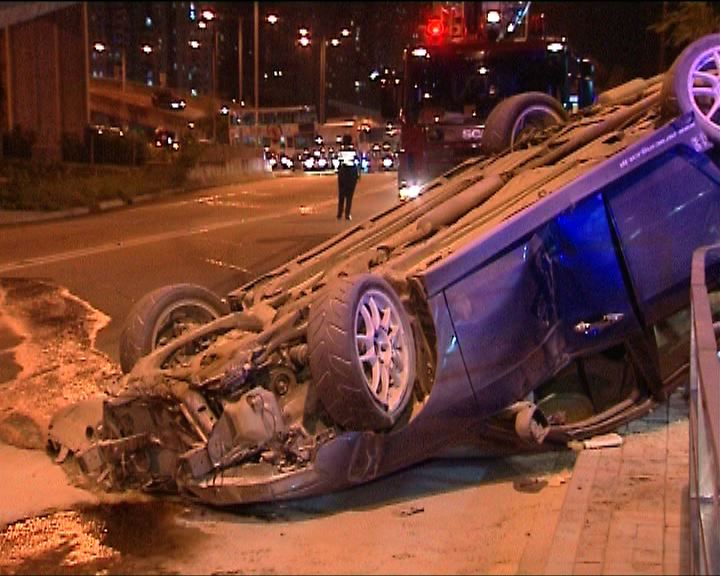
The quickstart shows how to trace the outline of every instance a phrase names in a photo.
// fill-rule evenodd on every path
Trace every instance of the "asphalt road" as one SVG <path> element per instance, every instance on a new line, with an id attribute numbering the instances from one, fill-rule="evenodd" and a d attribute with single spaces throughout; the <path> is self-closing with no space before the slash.
<path id="1" fill-rule="evenodd" d="M 0 276 L 49 278 L 112 318 L 110 324 L 98 334 L 97 346 L 117 361 L 118 339 L 122 322 L 134 302 L 153 289 L 167 284 L 188 282 L 202 285 L 222 295 L 377 212 L 397 203 L 395 173 L 364 175 L 355 194 L 352 222 L 335 220 L 336 180 L 333 175 L 297 175 L 210 189 L 144 205 L 62 221 L 54 221 L 4 228 L 0 237 Z"/>

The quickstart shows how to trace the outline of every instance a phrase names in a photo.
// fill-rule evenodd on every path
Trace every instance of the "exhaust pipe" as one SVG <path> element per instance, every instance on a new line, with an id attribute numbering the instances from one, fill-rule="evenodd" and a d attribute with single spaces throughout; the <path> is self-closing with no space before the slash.
<path id="1" fill-rule="evenodd" d="M 516 411 L 515 422 L 515 430 L 518 437 L 527 442 L 532 442 L 537 444 L 541 444 L 549 432 L 550 428 L 548 420 L 540 408 L 531 402 L 520 402 L 513 407 Z"/>

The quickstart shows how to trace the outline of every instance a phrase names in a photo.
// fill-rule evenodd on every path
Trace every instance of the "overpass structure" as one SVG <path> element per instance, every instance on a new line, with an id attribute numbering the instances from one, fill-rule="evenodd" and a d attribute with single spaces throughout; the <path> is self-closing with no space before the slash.
<path id="1" fill-rule="evenodd" d="M 99 118 L 108 118 L 112 124 L 135 126 L 141 126 L 153 129 L 160 126 L 177 132 L 181 132 L 187 129 L 190 122 L 197 122 L 210 113 L 206 106 L 198 105 L 189 100 L 184 110 L 175 110 L 156 108 L 152 103 L 152 90 L 143 86 L 135 86 L 131 83 L 126 83 L 126 87 L 123 91 L 116 81 L 93 80 L 89 81 L 89 105 L 91 120 L 98 121 Z"/>
<path id="2" fill-rule="evenodd" d="M 210 113 L 210 101 L 205 99 L 204 109 L 188 100 L 188 105 L 184 111 L 163 110 L 152 105 L 152 89 L 126 83 L 125 90 L 117 83 L 92 80 L 89 75 L 88 49 L 87 6 L 85 2 L 2 2 L 0 6 L 0 135 L 18 128 L 24 133 L 33 135 L 32 157 L 36 160 L 55 161 L 62 160 L 62 139 L 71 135 L 82 141 L 86 125 L 98 122 L 96 118 L 108 118 L 117 124 L 142 126 L 152 129 L 161 126 L 178 132 Z"/>

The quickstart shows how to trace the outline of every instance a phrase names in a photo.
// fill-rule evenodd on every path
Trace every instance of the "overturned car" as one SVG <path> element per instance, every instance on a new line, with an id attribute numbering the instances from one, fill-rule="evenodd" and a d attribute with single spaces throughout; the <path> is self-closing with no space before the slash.
<path id="1" fill-rule="evenodd" d="M 513 123 L 512 148 L 501 154 L 471 159 L 428 184 L 417 201 L 396 205 L 221 298 L 199 286 L 182 284 L 160 288 L 136 302 L 121 336 L 122 392 L 105 399 L 85 445 L 72 447 L 82 470 L 104 487 L 170 490 L 218 505 L 285 499 L 317 494 L 365 482 L 458 447 L 475 447 L 488 454 L 563 448 L 568 442 L 606 432 L 651 410 L 684 380 L 689 356 L 687 317 L 691 255 L 695 248 L 720 241 L 720 35 L 711 35 L 688 46 L 665 75 L 621 85 L 568 123 L 522 133 Z M 59 414 L 49 432 L 52 448 L 64 447 L 57 432 Z"/>

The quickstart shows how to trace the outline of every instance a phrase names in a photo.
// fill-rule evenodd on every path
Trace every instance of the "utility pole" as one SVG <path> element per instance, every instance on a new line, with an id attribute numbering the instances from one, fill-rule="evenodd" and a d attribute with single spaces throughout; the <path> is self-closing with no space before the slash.
<path id="1" fill-rule="evenodd" d="M 320 47 L 320 72 L 319 76 L 320 80 L 319 91 L 319 97 L 318 120 L 321 125 L 325 124 L 326 118 L 325 119 L 326 81 L 326 70 L 327 48 L 327 40 L 323 35 Z"/>
<path id="2" fill-rule="evenodd" d="M 238 100 L 240 104 L 243 100 L 243 28 L 243 20 L 242 16 L 239 16 L 238 21 L 238 91 Z"/>
<path id="3" fill-rule="evenodd" d="M 213 143 L 217 143 L 217 105 L 216 101 L 217 85 L 217 63 L 218 41 L 217 25 L 216 21 L 211 22 L 213 34 L 212 57 L 212 91 L 211 95 L 212 103 L 212 125 Z"/>
<path id="4" fill-rule="evenodd" d="M 257 0 L 254 3 L 254 97 L 255 117 L 256 147 L 259 147 L 259 105 L 260 101 L 259 96 L 259 5 Z"/>

